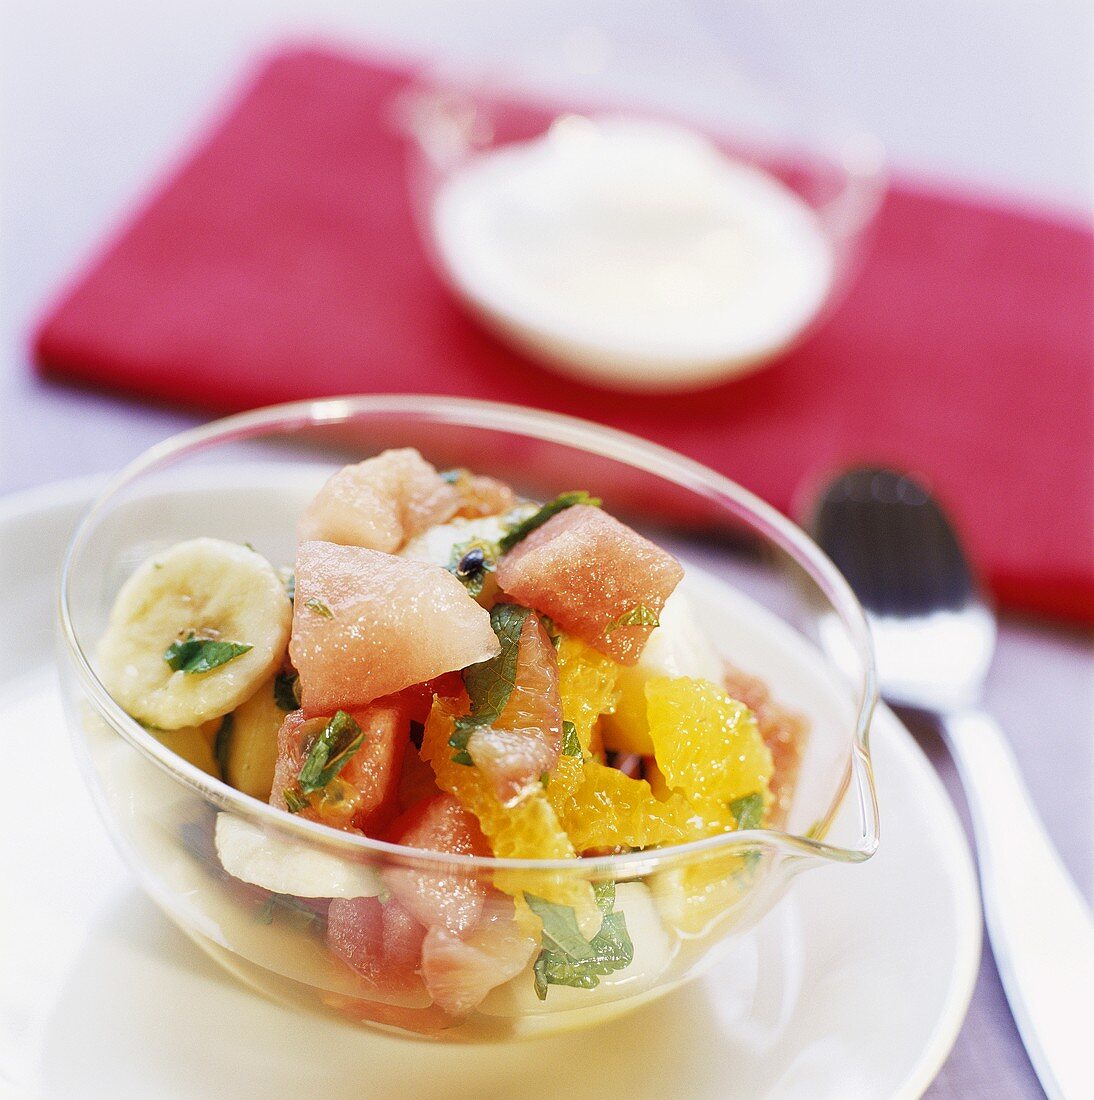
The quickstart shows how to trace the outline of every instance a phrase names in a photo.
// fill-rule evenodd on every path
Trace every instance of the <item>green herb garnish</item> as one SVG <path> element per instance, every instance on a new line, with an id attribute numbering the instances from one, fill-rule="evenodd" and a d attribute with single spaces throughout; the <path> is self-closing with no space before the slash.
<path id="1" fill-rule="evenodd" d="M 192 630 L 186 639 L 174 642 L 163 652 L 164 659 L 174 671 L 181 671 L 186 674 L 198 674 L 210 671 L 251 650 L 252 646 L 248 644 L 197 638 Z"/>
<path id="2" fill-rule="evenodd" d="M 470 766 L 473 761 L 467 749 L 469 738 L 476 729 L 488 726 L 498 719 L 508 702 L 514 688 L 520 635 L 530 610 L 515 604 L 497 604 L 490 613 L 491 625 L 502 647 L 498 656 L 464 669 L 463 679 L 471 704 L 470 713 L 457 719 L 448 745 L 458 751 L 451 757 L 454 762 Z"/>
<path id="3" fill-rule="evenodd" d="M 586 941 L 580 932 L 573 909 L 526 893 L 524 897 L 529 906 L 543 922 L 543 946 L 533 966 L 534 985 L 537 996 L 542 1000 L 546 999 L 549 985 L 554 984 L 589 989 L 598 986 L 600 976 L 623 969 L 633 961 L 633 946 L 627 930 L 624 913 L 614 912 L 615 892 L 614 882 L 594 886 L 597 904 L 603 915 L 601 928 L 591 941 Z"/>
<path id="4" fill-rule="evenodd" d="M 472 539 L 452 547 L 448 568 L 463 584 L 472 598 L 477 598 L 482 592 L 487 574 L 495 572 L 497 558 L 499 554 L 497 545 L 483 539 Z"/>
<path id="5" fill-rule="evenodd" d="M 214 752 L 222 780 L 227 781 L 228 759 L 231 737 L 234 725 L 234 714 L 230 713 L 224 716 L 218 729 L 214 743 Z"/>
<path id="6" fill-rule="evenodd" d="M 499 541 L 499 548 L 504 553 L 510 550 L 533 531 L 545 523 L 556 514 L 574 505 L 581 504 L 597 507 L 601 504 L 600 499 L 591 496 L 584 490 L 564 492 L 538 509 L 535 513 L 511 527 Z"/>
<path id="7" fill-rule="evenodd" d="M 301 812 L 309 807 L 310 803 L 300 792 L 293 788 L 284 788 L 283 795 L 289 813 L 296 814 Z"/>
<path id="8" fill-rule="evenodd" d="M 299 685 L 299 674 L 281 672 L 276 676 L 274 684 L 274 694 L 276 705 L 283 711 L 292 711 L 299 708 L 300 702 L 298 695 Z"/>
<path id="9" fill-rule="evenodd" d="M 333 614 L 328 606 L 317 598 L 313 597 L 306 600 L 305 607 L 327 619 L 333 619 Z"/>
<path id="10" fill-rule="evenodd" d="M 438 475 L 443 481 L 451 485 L 456 485 L 467 472 L 464 468 L 453 468 L 438 472 Z"/>
<path id="11" fill-rule="evenodd" d="M 284 582 L 286 593 L 290 602 L 295 602 L 295 597 L 296 579 L 294 570 L 288 570 L 284 577 Z"/>
<path id="12" fill-rule="evenodd" d="M 313 744 L 299 774 L 299 785 L 301 792 L 308 793 L 322 789 L 332 781 L 363 744 L 364 734 L 357 722 L 343 711 L 337 711 L 324 728 Z"/>
<path id="13" fill-rule="evenodd" d="M 320 918 L 314 909 L 303 901 L 292 895 L 279 893 L 272 893 L 254 915 L 255 922 L 265 924 L 272 923 L 274 913 L 279 907 L 304 918 L 309 922 L 317 922 Z"/>
<path id="14" fill-rule="evenodd" d="M 575 757 L 582 757 L 582 750 L 575 723 L 564 719 L 562 727 L 561 755 Z"/>
<path id="15" fill-rule="evenodd" d="M 729 803 L 729 808 L 737 822 L 737 829 L 742 830 L 757 829 L 761 827 L 765 806 L 764 798 L 762 792 L 755 792 L 735 799 Z"/>
<path id="16" fill-rule="evenodd" d="M 551 902 L 538 896 L 525 892 L 524 897 L 529 907 L 541 920 L 543 925 L 542 940 L 544 949 L 566 955 L 575 960 L 589 960 L 595 956 L 591 943 L 582 936 L 573 908 Z"/>
<path id="17" fill-rule="evenodd" d="M 650 626 L 655 628 L 659 626 L 659 618 L 656 612 L 644 604 L 638 604 L 625 612 L 608 624 L 604 631 L 605 636 L 617 628 L 629 626 Z"/>

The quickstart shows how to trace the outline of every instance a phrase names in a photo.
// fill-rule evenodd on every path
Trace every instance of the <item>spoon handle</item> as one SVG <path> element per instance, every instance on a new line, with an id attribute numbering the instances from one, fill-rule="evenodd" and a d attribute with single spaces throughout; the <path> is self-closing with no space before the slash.
<path id="1" fill-rule="evenodd" d="M 1030 799 L 1005 735 L 992 717 L 973 709 L 942 715 L 943 730 L 961 776 L 973 820 L 986 921 L 996 961 L 1014 1017 L 1037 1074 L 1050 1100 L 1094 1096 L 1094 1045 L 1090 1029 L 1094 1014 L 1094 922 L 1084 901 L 1061 862 Z"/>

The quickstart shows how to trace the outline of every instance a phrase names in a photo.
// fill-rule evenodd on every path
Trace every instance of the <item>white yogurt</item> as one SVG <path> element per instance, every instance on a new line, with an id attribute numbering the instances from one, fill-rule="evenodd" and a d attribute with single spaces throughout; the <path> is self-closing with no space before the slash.
<path id="1" fill-rule="evenodd" d="M 455 286 L 479 312 L 532 353 L 579 374 L 631 389 L 671 389 L 706 383 L 758 364 L 789 344 L 815 316 L 830 290 L 833 267 L 832 251 L 814 212 L 796 195 L 768 173 L 725 155 L 703 135 L 677 125 L 633 118 L 563 116 L 539 139 L 505 146 L 475 158 L 442 185 L 432 206 L 433 232 L 439 254 Z"/>

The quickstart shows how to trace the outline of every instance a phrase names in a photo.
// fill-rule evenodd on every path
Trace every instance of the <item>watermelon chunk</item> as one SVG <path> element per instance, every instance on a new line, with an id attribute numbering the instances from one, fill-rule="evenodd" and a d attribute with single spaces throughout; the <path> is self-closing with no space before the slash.
<path id="1" fill-rule="evenodd" d="M 398 787 L 408 743 L 409 724 L 417 702 L 413 697 L 397 696 L 348 712 L 364 733 L 364 742 L 325 791 L 311 793 L 309 807 L 299 811 L 302 816 L 345 830 L 378 835 L 397 813 Z M 301 709 L 286 715 L 278 736 L 278 753 L 270 804 L 286 810 L 285 790 L 294 788 L 312 741 L 329 719 L 325 716 L 308 718 Z"/>
<path id="2" fill-rule="evenodd" d="M 452 932 L 465 933 L 478 922 L 487 888 L 472 875 L 439 867 L 435 870 L 422 868 L 392 867 L 385 869 L 382 876 L 386 886 L 397 899 L 425 927 L 442 927 Z M 462 807 L 454 796 L 443 793 L 422 801 L 401 816 L 390 828 L 387 839 L 408 847 L 455 854 L 489 856 L 491 851 L 474 815 Z"/>
<path id="3" fill-rule="evenodd" d="M 522 930 L 513 917 L 513 903 L 499 894 L 491 896 L 482 920 L 471 933 L 462 937 L 444 928 L 434 927 L 428 931 L 422 944 L 420 971 L 427 989 L 435 1003 L 451 1015 L 462 1016 L 473 1010 L 492 989 L 512 979 L 527 966 L 538 946 L 534 937 Z"/>
<path id="4" fill-rule="evenodd" d="M 387 450 L 358 464 L 345 466 L 326 482 L 299 520 L 297 531 L 301 541 L 319 540 L 394 553 L 409 539 L 435 524 L 446 522 L 461 507 L 462 498 L 457 489 L 443 480 L 415 449 Z"/>
<path id="5" fill-rule="evenodd" d="M 441 567 L 355 546 L 342 546 L 327 542 L 305 542 L 298 548 L 294 610 L 290 655 L 299 674 L 302 706 L 307 715 L 328 714 L 357 707 L 438 676 L 490 658 L 500 650 L 486 611 L 473 601 L 457 578 Z"/>
<path id="6" fill-rule="evenodd" d="M 496 580 L 508 596 L 551 617 L 558 626 L 622 664 L 635 665 L 667 599 L 684 575 L 679 562 L 670 554 L 598 508 L 588 505 L 575 505 L 560 512 L 530 534 L 499 560 Z"/>
<path id="7" fill-rule="evenodd" d="M 387 994 L 406 993 L 422 988 L 418 971 L 422 945 L 426 931 L 398 901 L 391 899 L 384 902 L 369 896 L 349 899 L 332 899 L 328 913 L 327 942 L 333 954 Z"/>

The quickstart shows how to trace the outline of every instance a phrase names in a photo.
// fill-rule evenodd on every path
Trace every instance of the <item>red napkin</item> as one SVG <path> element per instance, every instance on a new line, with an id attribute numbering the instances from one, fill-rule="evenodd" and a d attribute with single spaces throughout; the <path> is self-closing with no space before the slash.
<path id="1" fill-rule="evenodd" d="M 1094 621 L 1094 382 L 1091 340 L 1094 270 L 1089 230 L 995 205 L 896 187 L 881 210 L 872 257 L 842 308 L 811 340 L 767 371 L 702 394 L 651 399 L 596 390 L 532 366 L 473 323 L 433 273 L 411 225 L 401 140 L 387 124 L 383 105 L 408 72 L 311 48 L 279 53 L 267 63 L 208 139 L 71 288 L 37 333 L 36 352 L 42 371 L 194 407 L 226 411 L 308 396 L 377 391 L 462 394 L 546 407 L 609 423 L 674 447 L 726 473 L 786 511 L 801 488 L 848 460 L 883 460 L 926 473 L 949 504 L 1002 603 L 1088 623 Z"/>

